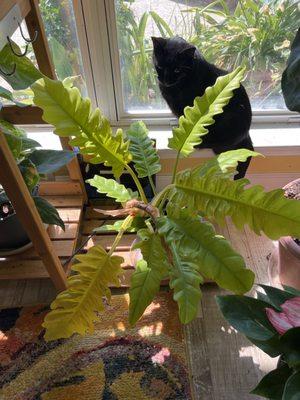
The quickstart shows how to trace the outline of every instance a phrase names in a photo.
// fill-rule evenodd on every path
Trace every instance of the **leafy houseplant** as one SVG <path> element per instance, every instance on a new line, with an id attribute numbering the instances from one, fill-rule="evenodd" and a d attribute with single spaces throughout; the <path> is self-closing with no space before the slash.
<path id="1" fill-rule="evenodd" d="M 300 241 L 299 236 L 296 238 L 289 236 L 279 238 L 278 249 L 274 250 L 270 259 L 270 263 L 269 268 L 271 276 L 277 275 L 277 269 L 281 284 L 292 286 L 300 290 Z M 282 92 L 288 109 L 292 111 L 300 112 L 300 28 L 299 28 L 291 47 L 291 52 L 287 62 L 287 66 L 282 76 Z M 287 184 L 283 189 L 288 197 L 300 200 L 300 178 L 299 178 Z"/>
<path id="2" fill-rule="evenodd" d="M 180 158 L 189 156 L 208 131 L 206 127 L 214 123 L 214 116 L 221 113 L 244 77 L 244 68 L 239 68 L 218 79 L 213 87 L 209 87 L 201 98 L 196 98 L 193 107 L 187 107 L 169 141 L 169 147 L 177 153 L 172 182 L 148 202 L 139 178 L 146 176 L 151 179 L 152 175 L 160 170 L 159 158 L 144 124 L 140 122 L 133 124 L 125 134 L 120 128 L 114 133 L 108 121 L 98 109 L 92 110 L 90 100 L 81 96 L 79 90 L 72 86 L 72 81 L 54 81 L 41 75 L 31 67 L 26 66 L 27 74 L 19 75 L 18 61 L 4 48 L 4 57 L 0 57 L 0 64 L 4 62 L 8 70 L 15 61 L 17 65 L 15 80 L 27 78 L 34 94 L 33 103 L 43 110 L 43 120 L 54 126 L 56 135 L 71 137 L 70 144 L 78 147 L 81 154 L 88 156 L 91 163 L 103 163 L 112 169 L 112 173 L 117 180 L 124 171 L 130 174 L 136 185 L 137 192 L 133 192 L 113 179 L 96 176 L 90 181 L 98 190 L 122 205 L 122 209 L 107 211 L 110 215 L 118 215 L 124 218 L 107 228 L 116 231 L 116 237 L 108 253 L 101 245 L 94 246 L 85 254 L 76 256 L 78 263 L 72 266 L 73 274 L 69 277 L 67 290 L 59 294 L 51 306 L 52 310 L 45 318 L 46 340 L 69 337 L 75 333 L 84 334 L 91 331 L 98 312 L 104 309 L 102 297 L 110 298 L 109 284 L 118 284 L 123 258 L 113 254 L 125 231 L 136 231 L 140 240 L 135 246 L 141 250 L 143 259 L 139 260 L 131 280 L 129 318 L 131 324 L 135 324 L 159 290 L 161 280 L 168 277 L 170 286 L 174 291 L 174 298 L 178 305 L 180 320 L 185 324 L 195 318 L 201 296 L 200 284 L 204 277 L 214 280 L 218 285 L 237 294 L 243 294 L 253 286 L 254 273 L 247 269 L 242 256 L 235 252 L 224 238 L 216 233 L 210 221 L 222 224 L 227 216 L 232 218 L 233 223 L 239 228 L 247 224 L 258 234 L 262 232 L 274 240 L 285 234 L 300 235 L 300 202 L 284 198 L 282 189 L 266 193 L 261 186 L 245 187 L 250 183 L 247 179 L 233 180 L 238 162 L 260 154 L 243 149 L 223 153 L 204 164 L 192 169 L 178 170 Z M 128 164 L 133 161 L 137 175 Z"/>
<path id="3" fill-rule="evenodd" d="M 42 146 L 34 140 L 27 138 L 25 131 L 16 127 L 4 120 L 0 120 L 0 128 L 4 135 L 21 172 L 30 193 L 31 193 L 42 220 L 46 224 L 50 224 L 57 225 L 64 229 L 64 224 L 55 208 L 48 201 L 43 198 L 38 196 L 38 185 L 42 176 L 54 172 L 69 162 L 75 155 L 69 151 L 64 151 L 37 149 Z M 19 221 L 11 203 L 3 190 L 0 186 L 0 249 L 3 251 L 9 251 L 20 248 L 31 242 L 26 232 Z"/>
<path id="4" fill-rule="evenodd" d="M 263 289 L 265 293 L 257 292 L 257 299 L 251 297 L 231 295 L 225 296 L 217 296 L 217 302 L 225 318 L 235 329 L 244 334 L 252 342 L 266 353 L 272 357 L 280 356 L 280 361 L 275 369 L 265 376 L 251 393 L 273 400 L 294 400 L 299 399 L 300 389 L 300 291 L 290 287 L 285 287 L 285 291 L 270 286 L 260 285 Z"/>

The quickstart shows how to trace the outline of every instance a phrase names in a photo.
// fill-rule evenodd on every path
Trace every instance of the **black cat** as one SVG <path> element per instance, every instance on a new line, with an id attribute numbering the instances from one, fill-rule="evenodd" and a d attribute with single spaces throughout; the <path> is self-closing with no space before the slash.
<path id="1" fill-rule="evenodd" d="M 183 111 L 186 106 L 192 106 L 195 97 L 203 95 L 207 87 L 213 85 L 218 77 L 229 73 L 207 62 L 196 47 L 190 44 L 180 37 L 175 37 L 170 39 L 158 38 L 152 37 L 153 45 L 153 61 L 157 72 L 160 90 L 163 97 L 166 101 L 175 116 L 179 117 L 183 115 Z M 225 107 L 223 113 L 214 117 L 215 121 L 213 125 L 207 127 L 209 133 L 203 137 L 203 142 L 197 148 L 211 148 L 217 154 L 229 150 L 245 148 L 253 151 L 253 146 L 249 134 L 249 130 L 252 116 L 251 107 L 248 96 L 243 86 L 241 86 L 234 91 L 234 95 Z M 244 177 L 250 162 L 250 157 L 246 162 L 238 164 L 238 174 L 234 177 L 237 179 Z"/>

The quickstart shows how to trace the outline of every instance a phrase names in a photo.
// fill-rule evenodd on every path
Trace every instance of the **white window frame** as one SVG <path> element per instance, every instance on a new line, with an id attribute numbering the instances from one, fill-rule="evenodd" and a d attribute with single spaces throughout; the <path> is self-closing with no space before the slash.
<path id="1" fill-rule="evenodd" d="M 110 120 L 113 126 L 126 126 L 138 119 L 142 119 L 150 126 L 170 127 L 177 124 L 177 120 L 169 111 L 161 112 L 143 111 L 139 113 L 126 112 L 124 108 L 119 54 L 118 50 L 117 31 L 115 13 L 114 0 L 73 0 L 74 11 L 76 19 L 78 34 L 86 77 L 88 91 L 95 103 Z M 256 128 L 281 124 L 288 126 L 300 123 L 300 117 L 298 113 L 294 113 L 287 110 L 255 110 L 253 113 L 253 119 L 252 128 Z"/>

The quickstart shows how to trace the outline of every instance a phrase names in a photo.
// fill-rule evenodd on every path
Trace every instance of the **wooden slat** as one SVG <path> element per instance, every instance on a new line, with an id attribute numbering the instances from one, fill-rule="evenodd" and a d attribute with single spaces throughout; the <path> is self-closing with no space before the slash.
<path id="1" fill-rule="evenodd" d="M 93 246 L 99 244 L 108 250 L 110 249 L 115 238 L 115 235 L 105 235 L 101 236 L 96 236 L 90 239 L 84 247 L 84 250 L 87 250 Z M 133 242 L 135 237 L 132 235 L 124 235 L 121 239 L 117 247 L 117 251 L 128 251 L 130 248 Z"/>
<path id="2" fill-rule="evenodd" d="M 107 215 L 101 214 L 102 213 L 96 210 L 99 209 L 114 209 L 117 207 L 112 206 L 105 205 L 101 206 L 91 206 L 86 208 L 86 210 L 84 218 L 85 220 L 90 219 L 105 219 L 105 221 L 108 217 Z M 111 217 L 108 218 L 111 219 L 120 219 L 120 217 L 115 217 L 117 218 Z"/>
<path id="3" fill-rule="evenodd" d="M 78 207 L 82 207 L 83 203 L 83 199 L 82 196 L 71 196 L 62 195 L 58 196 L 44 196 L 46 200 L 52 204 L 53 206 L 63 208 Z"/>
<path id="4" fill-rule="evenodd" d="M 48 229 L 48 233 L 51 239 L 61 240 L 66 239 L 74 239 L 77 237 L 78 229 L 78 223 L 66 223 L 65 226 L 65 230 L 63 230 L 58 226 L 51 225 Z"/>
<path id="5" fill-rule="evenodd" d="M 1 0 L 0 5 L 1 5 L 0 10 L 0 21 L 3 19 L 15 4 L 18 4 L 21 14 L 22 18 L 26 17 L 30 11 L 31 7 L 30 2 L 29 0 Z"/>
<path id="6" fill-rule="evenodd" d="M 39 190 L 39 194 L 42 196 L 46 196 L 61 195 L 65 196 L 66 195 L 80 195 L 82 194 L 79 182 L 73 181 L 62 181 L 56 182 L 58 181 L 54 182 L 41 182 Z"/>
<path id="7" fill-rule="evenodd" d="M 34 246 L 37 253 L 41 258 L 53 282 L 58 290 L 64 290 L 66 287 L 66 275 L 54 250 L 49 237 L 45 230 L 41 219 L 34 202 L 30 194 L 19 169 L 3 134 L 0 130 L 0 181 L 4 189 L 12 203 L 20 221 L 25 228 Z"/>
<path id="8" fill-rule="evenodd" d="M 73 248 L 74 241 L 72 240 L 53 240 L 52 243 L 53 252 L 59 257 L 64 258 L 71 256 Z M 39 256 L 34 248 L 32 248 L 22 253 L 22 259 L 27 260 L 33 259 L 37 259 L 40 257 Z M 13 256 L 9 258 L 12 260 L 18 260 L 21 258 L 16 256 Z"/>
<path id="9" fill-rule="evenodd" d="M 66 223 L 76 223 L 79 221 L 81 213 L 81 209 L 79 208 L 57 208 L 57 210 L 62 220 Z"/>
<path id="10" fill-rule="evenodd" d="M 98 219 L 95 220 L 87 220 L 83 222 L 82 230 L 81 231 L 83 235 L 88 235 L 92 233 L 93 229 L 100 227 L 101 226 L 114 224 L 115 220 L 110 219 L 106 221 L 102 220 L 96 220 Z M 105 232 L 101 232 L 101 235 L 112 234 L 112 232 L 106 231 L 108 232 L 103 231 Z"/>

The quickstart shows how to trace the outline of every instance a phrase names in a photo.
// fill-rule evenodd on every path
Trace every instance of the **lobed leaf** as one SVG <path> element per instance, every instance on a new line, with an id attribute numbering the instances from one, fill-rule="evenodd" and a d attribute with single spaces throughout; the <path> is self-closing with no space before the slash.
<path id="1" fill-rule="evenodd" d="M 241 67 L 239 67 L 229 74 L 219 77 L 213 86 L 206 89 L 204 95 L 195 99 L 193 107 L 186 107 L 184 110 L 184 116 L 179 117 L 179 127 L 173 129 L 173 136 L 169 140 L 169 146 L 170 148 L 178 151 L 182 156 L 187 157 L 194 151 L 194 147 L 202 142 L 201 137 L 207 134 L 208 130 L 206 127 L 214 123 L 214 116 L 222 113 L 224 108 L 229 102 L 233 95 L 233 91 L 239 87 L 244 75 L 245 69 Z"/>
<path id="2" fill-rule="evenodd" d="M 199 176 L 197 167 L 194 171 L 189 169 L 176 174 L 175 187 L 170 196 L 171 202 L 178 207 L 186 207 L 192 215 L 192 213 L 201 212 L 209 218 L 213 218 L 219 223 L 223 224 L 226 216 L 230 216 L 235 225 L 240 229 L 246 224 L 257 234 L 263 232 L 272 239 L 277 239 L 282 236 L 290 235 L 296 237 L 300 237 L 300 201 L 285 198 L 283 190 L 277 189 L 265 193 L 263 187 L 258 185 L 248 188 L 244 187 L 250 182 L 246 179 L 241 179 L 234 181 L 230 179 L 223 179 L 215 175 L 213 170 L 204 176 Z"/>
<path id="3" fill-rule="evenodd" d="M 101 176 L 95 175 L 92 179 L 88 179 L 86 182 L 97 189 L 97 192 L 101 193 L 105 193 L 107 197 L 114 198 L 118 202 L 125 203 L 133 198 L 132 193 L 123 185 L 119 183 L 112 179 L 108 179 Z"/>
<path id="4" fill-rule="evenodd" d="M 140 179 L 147 176 L 149 177 L 159 172 L 161 168 L 158 155 L 153 145 L 153 141 L 148 137 L 148 131 L 145 125 L 142 121 L 137 121 L 139 122 L 134 122 L 126 132 L 127 137 L 130 141 L 129 150 L 132 156 L 133 161 L 135 165 L 135 169 L 137 172 Z"/>
<path id="5" fill-rule="evenodd" d="M 254 281 L 254 273 L 246 268 L 243 257 L 232 249 L 230 245 L 224 237 L 217 235 L 212 225 L 199 219 L 190 217 L 186 210 L 176 210 L 168 207 L 168 217 L 162 217 L 158 222 L 158 227 L 160 234 L 164 235 L 168 243 L 176 242 L 178 251 L 181 258 L 192 262 L 197 265 L 197 271 L 205 277 L 213 280 L 221 287 L 232 291 L 238 294 L 244 293 L 251 289 Z"/>
<path id="6" fill-rule="evenodd" d="M 46 330 L 45 335 L 45 340 L 48 341 L 63 338 L 67 338 L 76 333 L 83 335 L 87 333 L 92 333 L 94 329 L 93 323 L 100 318 L 96 312 L 100 312 L 104 309 L 102 297 L 110 298 L 110 293 L 109 284 L 119 285 L 119 281 L 118 277 L 122 272 L 120 265 L 124 261 L 122 257 L 110 255 L 99 245 L 93 247 L 85 254 L 76 256 L 79 263 L 72 266 L 72 270 L 78 272 L 68 278 L 68 288 L 64 291 L 60 293 L 51 305 L 51 311 L 46 315 L 43 326 Z"/>
<path id="7" fill-rule="evenodd" d="M 63 83 L 59 81 L 54 81 L 46 78 L 39 80 L 33 84 L 32 89 L 34 93 L 34 103 L 43 110 L 43 119 L 48 123 L 54 125 L 56 134 L 63 137 L 74 136 L 74 139 L 69 142 L 72 146 L 78 146 L 81 153 L 89 155 L 91 163 L 104 163 L 104 165 L 112 167 L 113 174 L 117 179 L 122 173 L 124 168 L 131 160 L 131 156 L 128 150 L 129 143 L 125 143 L 123 139 L 122 131 L 118 130 L 113 136 L 109 122 L 101 113 L 99 109 L 91 110 L 91 103 L 90 99 L 83 99 L 80 94 L 79 90 L 75 87 L 65 87 Z"/>

